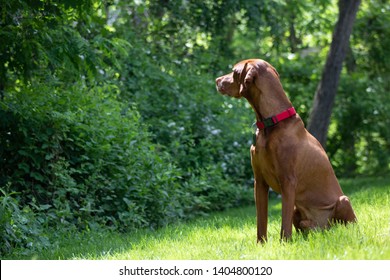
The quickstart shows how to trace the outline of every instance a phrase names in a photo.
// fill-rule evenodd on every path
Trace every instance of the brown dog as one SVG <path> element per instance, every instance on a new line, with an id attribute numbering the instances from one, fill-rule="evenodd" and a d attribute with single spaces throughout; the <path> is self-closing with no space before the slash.
<path id="1" fill-rule="evenodd" d="M 257 218 L 257 242 L 265 242 L 267 238 L 268 194 L 270 187 L 282 196 L 282 216 L 281 239 L 290 239 L 292 234 L 292 223 L 298 231 L 316 228 L 326 228 L 334 222 L 340 222 L 344 223 L 356 221 L 356 217 L 349 200 L 343 193 L 338 182 L 328 158 L 320 143 L 306 130 L 300 117 L 296 113 L 284 91 L 279 79 L 279 74 L 268 62 L 258 59 L 248 59 L 240 62 L 234 66 L 233 72 L 216 79 L 217 89 L 222 94 L 237 98 L 245 97 L 254 109 L 257 120 L 256 144 L 250 147 L 251 161 L 255 179 L 254 188 Z"/>

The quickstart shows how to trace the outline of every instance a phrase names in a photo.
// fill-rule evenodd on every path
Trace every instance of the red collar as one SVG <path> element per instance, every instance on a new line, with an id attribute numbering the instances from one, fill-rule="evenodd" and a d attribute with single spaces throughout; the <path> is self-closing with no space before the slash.
<path id="1" fill-rule="evenodd" d="M 265 129 L 265 128 L 273 126 L 282 121 L 286 119 L 296 115 L 296 112 L 294 107 L 292 107 L 276 115 L 263 120 L 264 121 L 257 121 L 256 123 L 257 127 L 261 130 Z"/>

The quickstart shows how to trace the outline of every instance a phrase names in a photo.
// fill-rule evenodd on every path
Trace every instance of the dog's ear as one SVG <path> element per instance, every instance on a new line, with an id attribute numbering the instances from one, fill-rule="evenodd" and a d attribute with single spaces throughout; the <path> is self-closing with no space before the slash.
<path id="1" fill-rule="evenodd" d="M 280 76 L 276 69 L 271 65 L 269 63 L 269 65 L 274 72 L 279 79 L 280 77 Z"/>
<path id="2" fill-rule="evenodd" d="M 245 64 L 240 74 L 239 82 L 240 86 L 240 88 L 239 92 L 240 96 L 244 96 L 244 95 L 249 88 L 252 83 L 253 83 L 256 72 L 255 68 L 251 64 L 245 63 Z"/>

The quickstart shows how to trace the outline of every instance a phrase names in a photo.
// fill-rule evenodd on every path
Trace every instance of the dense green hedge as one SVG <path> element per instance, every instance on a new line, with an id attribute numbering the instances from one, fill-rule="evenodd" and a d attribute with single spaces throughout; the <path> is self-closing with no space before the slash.
<path id="1" fill-rule="evenodd" d="M 203 144 L 206 134 L 198 140 L 204 147 L 197 151 L 195 146 L 172 155 L 164 151 L 160 151 L 163 143 L 153 144 L 149 133 L 134 105 L 125 105 L 117 100 L 118 87 L 105 85 L 88 89 L 79 84 L 62 90 L 48 83 L 23 87 L 7 96 L 6 103 L 2 103 L 1 118 L 6 121 L 0 123 L 1 149 L 0 179 L 3 193 L 1 221 L 5 251 L 17 243 L 30 243 L 30 238 L 20 239 L 31 234 L 41 239 L 42 235 L 29 229 L 42 227 L 31 223 L 42 223 L 47 226 L 69 226 L 81 229 L 88 228 L 93 224 L 107 225 L 122 230 L 129 230 L 142 227 L 156 228 L 177 220 L 192 217 L 209 211 L 220 210 L 239 203 L 244 189 L 234 185 L 222 176 L 222 169 L 212 165 L 210 160 L 203 166 L 201 162 L 194 165 L 196 158 L 211 151 L 209 144 Z M 162 119 L 158 124 L 166 129 L 170 126 Z M 191 135 L 187 135 L 188 141 L 195 141 Z M 38 215 L 39 219 L 33 219 L 34 213 Z M 179 146 L 184 143 L 171 143 Z M 187 160 L 187 167 L 182 165 Z"/>

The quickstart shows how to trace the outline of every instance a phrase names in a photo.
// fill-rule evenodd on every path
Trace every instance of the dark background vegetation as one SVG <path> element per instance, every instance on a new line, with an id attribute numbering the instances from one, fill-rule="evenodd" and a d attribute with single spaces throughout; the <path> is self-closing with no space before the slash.
<path id="1" fill-rule="evenodd" d="M 111 229 L 126 232 L 145 227 L 154 229 L 176 221 L 252 202 L 252 172 L 248 156 L 254 115 L 245 100 L 233 100 L 219 95 L 215 89 L 214 78 L 230 71 L 233 64 L 243 59 L 254 57 L 267 60 L 277 68 L 286 91 L 302 118 L 307 121 L 329 48 L 338 13 L 337 2 L 328 0 L 306 1 L 241 0 L 171 1 L 20 0 L 0 0 L 0 209 L 1 255 L 6 256 L 16 249 L 25 252 L 44 250 L 56 245 L 55 232 Z M 338 176 L 380 175 L 389 171 L 390 147 L 390 128 L 389 124 L 390 98 L 389 70 L 390 66 L 390 5 L 386 0 L 362 1 L 353 29 L 331 119 L 326 148 Z"/>

